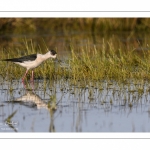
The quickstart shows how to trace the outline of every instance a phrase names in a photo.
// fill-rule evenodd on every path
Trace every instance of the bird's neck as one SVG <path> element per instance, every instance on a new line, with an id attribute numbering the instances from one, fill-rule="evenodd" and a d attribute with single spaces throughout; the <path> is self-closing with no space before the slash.
<path id="1" fill-rule="evenodd" d="M 43 61 L 48 59 L 49 58 L 56 58 L 56 54 L 55 56 L 52 56 L 50 52 L 46 52 L 48 53 L 41 55 L 43 54 L 38 54 L 37 57 L 40 58 L 38 59 Z"/>
<path id="2" fill-rule="evenodd" d="M 45 60 L 51 57 L 51 56 L 50 52 L 46 52 L 48 53 L 42 55 L 42 56 Z"/>

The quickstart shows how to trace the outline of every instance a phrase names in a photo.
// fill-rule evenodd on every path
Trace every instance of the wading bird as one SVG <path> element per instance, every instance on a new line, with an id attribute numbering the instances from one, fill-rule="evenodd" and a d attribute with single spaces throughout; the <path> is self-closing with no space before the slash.
<path id="1" fill-rule="evenodd" d="M 5 59 L 1 60 L 4 61 L 10 61 L 16 64 L 20 64 L 18 65 L 22 66 L 26 68 L 26 71 L 22 79 L 23 84 L 24 84 L 24 80 L 27 74 L 30 69 L 32 70 L 32 76 L 31 80 L 33 83 L 34 78 L 33 80 L 34 76 L 34 72 L 33 69 L 39 66 L 41 63 L 49 58 L 56 58 L 57 54 L 55 50 L 51 50 L 49 51 L 45 54 L 33 54 L 25 56 L 19 58 Z"/>

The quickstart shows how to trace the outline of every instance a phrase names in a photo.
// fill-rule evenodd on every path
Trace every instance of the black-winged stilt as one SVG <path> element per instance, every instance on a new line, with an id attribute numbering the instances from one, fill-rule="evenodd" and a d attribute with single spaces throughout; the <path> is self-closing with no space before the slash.
<path id="1" fill-rule="evenodd" d="M 49 58 L 56 58 L 57 54 L 55 50 L 51 50 L 49 51 L 45 54 L 33 54 L 25 56 L 19 58 L 5 59 L 1 60 L 4 61 L 10 61 L 16 63 L 14 64 L 18 64 L 26 68 L 27 69 L 22 79 L 23 84 L 24 84 L 24 80 L 29 70 L 32 69 L 32 78 L 31 78 L 33 82 L 33 75 L 34 77 L 33 72 L 34 74 L 33 69 L 37 67 L 41 64 L 41 63 Z"/>

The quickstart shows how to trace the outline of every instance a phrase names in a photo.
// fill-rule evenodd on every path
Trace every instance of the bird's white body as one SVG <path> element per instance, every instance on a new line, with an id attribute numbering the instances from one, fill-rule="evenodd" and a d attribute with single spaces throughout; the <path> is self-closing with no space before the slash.
<path id="1" fill-rule="evenodd" d="M 54 56 L 50 54 L 50 52 L 47 53 L 43 55 L 41 54 L 37 54 L 37 58 L 33 61 L 32 59 L 32 61 L 28 60 L 29 61 L 23 61 L 23 63 L 21 62 L 13 62 L 20 65 L 26 68 L 27 68 L 27 70 L 36 68 L 37 67 L 44 61 L 51 57 L 52 58 L 56 58 L 56 55 L 54 55 Z"/>

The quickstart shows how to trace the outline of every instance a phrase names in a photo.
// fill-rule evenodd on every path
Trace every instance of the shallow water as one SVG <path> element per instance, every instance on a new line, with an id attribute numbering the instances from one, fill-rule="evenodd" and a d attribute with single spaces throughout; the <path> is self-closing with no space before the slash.
<path id="1" fill-rule="evenodd" d="M 84 87 L 77 85 L 71 85 L 70 81 L 63 82 L 65 81 L 54 82 L 56 81 L 46 81 L 47 85 L 45 87 L 44 80 L 35 80 L 34 86 L 34 92 L 29 85 L 30 90 L 23 87 L 21 81 L 13 81 L 12 83 L 5 81 L 0 85 L 0 132 L 150 132 L 150 95 L 145 84 L 144 88 L 144 92 L 140 93 L 135 89 L 142 85 L 137 85 L 129 84 L 123 85 L 113 82 L 108 84 L 106 81 L 102 81 L 94 85 L 90 84 Z"/>

